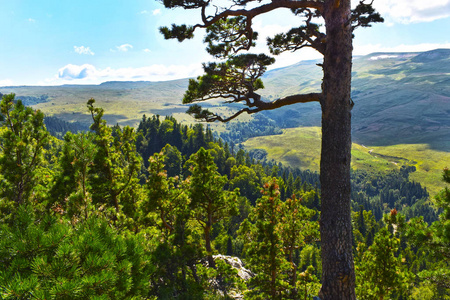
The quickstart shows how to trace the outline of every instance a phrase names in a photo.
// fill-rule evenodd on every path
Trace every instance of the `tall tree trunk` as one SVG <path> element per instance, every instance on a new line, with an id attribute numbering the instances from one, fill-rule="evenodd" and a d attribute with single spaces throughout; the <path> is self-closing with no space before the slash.
<path id="1" fill-rule="evenodd" d="M 207 259 L 209 267 L 216 269 L 216 265 L 212 254 L 211 238 L 210 234 L 211 230 L 211 226 L 212 227 L 209 222 L 205 225 L 204 230 L 205 246 L 207 254 Z"/>
<path id="2" fill-rule="evenodd" d="M 322 252 L 322 284 L 320 297 L 324 300 L 333 299 L 355 299 L 355 277 L 352 252 L 351 233 L 352 235 L 350 197 L 351 127 L 351 114 L 352 102 L 350 98 L 351 85 L 352 37 L 351 27 L 348 21 L 350 17 L 350 0 L 327 0 L 325 6 L 324 15 L 326 27 L 327 40 L 323 66 L 324 72 L 323 87 L 323 96 L 321 100 L 322 112 L 322 145 L 320 175 L 322 192 L 321 197 L 321 210 L 320 225 Z"/>

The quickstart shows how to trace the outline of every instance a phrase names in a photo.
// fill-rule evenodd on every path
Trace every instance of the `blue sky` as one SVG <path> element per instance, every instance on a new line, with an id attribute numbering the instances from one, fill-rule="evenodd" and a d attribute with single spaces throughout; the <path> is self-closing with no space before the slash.
<path id="1" fill-rule="evenodd" d="M 0 10 L 3 14 L 0 18 L 0 86 L 17 85 L 97 84 L 105 81 L 116 80 L 142 80 L 159 81 L 196 76 L 201 73 L 201 63 L 212 60 L 202 45 L 203 32 L 199 31 L 194 39 L 182 43 L 164 40 L 158 31 L 158 27 L 175 23 L 194 23 L 198 18 L 196 11 L 172 10 L 165 9 L 160 2 L 148 0 L 0 0 Z M 370 28 L 361 28 L 355 31 L 354 54 L 359 55 L 382 51 L 423 51 L 438 48 L 450 48 L 450 0 L 375 0 L 374 5 L 386 19 L 385 24 L 376 24 Z M 300 24 L 287 10 L 282 10 L 254 19 L 254 24 L 260 35 L 259 42 L 254 52 L 267 51 L 263 44 L 266 36 L 282 32 Z M 274 67 L 280 67 L 295 63 L 301 60 L 319 58 L 318 54 L 311 50 L 278 56 Z"/>

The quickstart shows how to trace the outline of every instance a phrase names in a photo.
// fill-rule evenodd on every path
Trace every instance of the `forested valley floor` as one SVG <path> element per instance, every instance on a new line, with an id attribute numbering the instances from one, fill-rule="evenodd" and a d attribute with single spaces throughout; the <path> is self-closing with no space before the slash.
<path id="1" fill-rule="evenodd" d="M 3 95 L 1 103 L 0 158 L 0 299 L 311 299 L 319 294 L 321 283 L 320 236 L 319 232 L 320 198 L 319 173 L 288 167 L 268 159 L 258 151 L 247 152 L 230 142 L 225 142 L 201 124 L 182 125 L 173 117 L 143 116 L 138 128 L 108 126 L 103 117 L 104 112 L 91 98 L 86 105 L 93 121 L 89 130 L 52 136 L 44 125 L 44 114 L 25 106 L 11 94 Z M 426 189 L 409 178 L 415 167 L 404 167 L 387 172 L 352 171 L 353 249 L 356 271 L 357 299 L 450 299 L 450 191 L 445 189 L 431 200 Z M 242 260 L 250 276 L 243 278 L 229 262 L 234 256 Z M 450 184 L 450 170 L 444 169 L 443 180 Z"/>

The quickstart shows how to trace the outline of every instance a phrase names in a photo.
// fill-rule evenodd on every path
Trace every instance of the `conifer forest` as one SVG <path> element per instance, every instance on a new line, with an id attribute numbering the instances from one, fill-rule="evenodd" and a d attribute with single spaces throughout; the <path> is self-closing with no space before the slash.
<path id="1" fill-rule="evenodd" d="M 172 117 L 143 116 L 137 128 L 108 125 L 104 119 L 104 110 L 97 106 L 94 99 L 87 101 L 86 110 L 93 120 L 89 129 L 55 127 L 56 120 L 44 122 L 44 114 L 25 105 L 11 93 L 1 99 L 0 159 L 0 299 L 312 299 L 320 294 L 322 270 L 319 224 L 321 209 L 319 173 L 285 166 L 253 151 L 247 152 L 231 140 L 224 141 L 208 127 L 199 123 L 184 125 Z M 357 299 L 450 299 L 450 190 L 446 188 L 432 198 L 425 188 L 408 177 L 415 167 L 403 167 L 399 171 L 351 171 L 352 245 L 355 266 Z M 443 166 L 442 180 L 450 184 L 450 171 Z"/>

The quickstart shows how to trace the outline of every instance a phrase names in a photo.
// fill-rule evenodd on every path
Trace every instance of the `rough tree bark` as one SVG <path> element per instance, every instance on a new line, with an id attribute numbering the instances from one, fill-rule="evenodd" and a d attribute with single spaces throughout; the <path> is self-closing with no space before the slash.
<path id="1" fill-rule="evenodd" d="M 321 104 L 322 110 L 322 146 L 320 167 L 321 195 L 321 211 L 320 224 L 322 255 L 322 280 L 321 299 L 355 299 L 355 277 L 352 252 L 351 234 L 350 179 L 351 145 L 351 112 L 352 104 L 350 96 L 351 87 L 352 33 L 351 26 L 346 24 L 350 16 L 350 1 L 327 1 L 324 8 L 324 17 L 326 25 L 327 45 L 323 65 L 324 73 Z"/>

